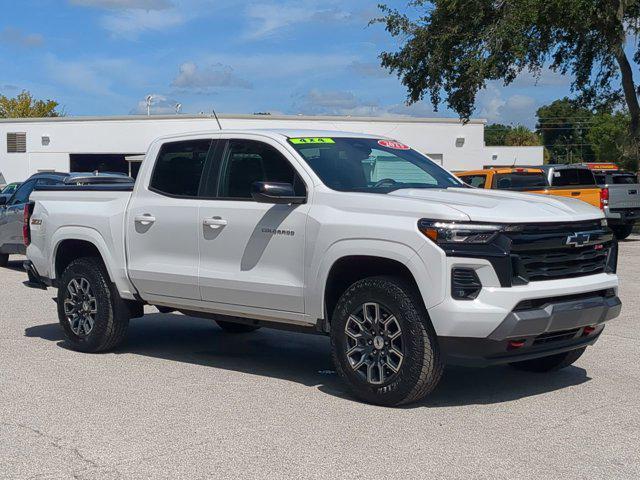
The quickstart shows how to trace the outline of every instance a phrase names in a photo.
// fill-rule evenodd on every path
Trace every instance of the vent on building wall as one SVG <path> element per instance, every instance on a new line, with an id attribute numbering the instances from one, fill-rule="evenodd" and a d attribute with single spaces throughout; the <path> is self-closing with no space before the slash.
<path id="1" fill-rule="evenodd" d="M 26 133 L 7 133 L 7 153 L 26 153 Z"/>

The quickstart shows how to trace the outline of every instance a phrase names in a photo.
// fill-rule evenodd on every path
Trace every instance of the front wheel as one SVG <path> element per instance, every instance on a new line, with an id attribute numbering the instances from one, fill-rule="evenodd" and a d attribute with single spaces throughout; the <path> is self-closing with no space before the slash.
<path id="1" fill-rule="evenodd" d="M 580 358 L 585 351 L 586 347 L 559 354 L 529 360 L 511 363 L 510 365 L 518 370 L 541 373 L 559 370 L 567 367 L 571 365 Z"/>
<path id="2" fill-rule="evenodd" d="M 346 381 L 354 395 L 367 402 L 387 406 L 395 406 L 416 401 L 426 396 L 438 385 L 442 374 L 443 367 L 435 333 L 416 289 L 402 279 L 393 277 L 371 277 L 356 282 L 342 295 L 335 309 L 331 323 L 331 335 L 332 357 L 338 373 Z"/>
<path id="3" fill-rule="evenodd" d="M 0 267 L 7 267 L 8 265 L 9 255 L 7 254 L 0 254 Z"/>
<path id="4" fill-rule="evenodd" d="M 632 233 L 634 225 L 632 224 L 630 225 L 615 225 L 611 226 L 611 230 L 612 229 L 617 240 L 623 240 L 625 239 Z"/>
<path id="5" fill-rule="evenodd" d="M 58 290 L 57 303 L 59 321 L 66 334 L 67 338 L 73 349 L 85 352 L 98 352 L 112 349 L 124 340 L 130 317 L 130 313 L 125 303 L 111 285 L 104 267 L 98 259 L 90 257 L 73 260 L 66 268 L 61 276 Z"/>

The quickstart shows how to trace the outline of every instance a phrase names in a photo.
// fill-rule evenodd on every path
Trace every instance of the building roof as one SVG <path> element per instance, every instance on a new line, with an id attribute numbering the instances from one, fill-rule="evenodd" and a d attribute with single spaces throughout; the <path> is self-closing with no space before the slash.
<path id="1" fill-rule="evenodd" d="M 461 125 L 461 120 L 457 118 L 430 118 L 391 116 L 383 117 L 323 116 L 289 115 L 264 115 L 242 114 L 221 114 L 217 116 L 221 120 L 227 119 L 232 120 L 280 120 L 313 121 L 356 122 L 371 122 L 380 123 L 384 122 L 399 123 L 418 123 L 451 124 Z M 33 118 L 12 118 L 0 119 L 0 123 L 30 123 L 73 122 L 144 121 L 175 120 L 211 120 L 215 122 L 215 116 L 206 114 L 196 115 L 176 114 L 178 115 L 157 115 L 95 116 Z M 468 124 L 487 124 L 486 119 L 470 119 Z"/>

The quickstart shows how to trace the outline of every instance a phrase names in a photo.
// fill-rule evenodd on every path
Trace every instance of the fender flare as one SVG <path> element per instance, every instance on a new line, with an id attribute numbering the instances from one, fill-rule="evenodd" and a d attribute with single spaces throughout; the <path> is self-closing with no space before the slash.
<path id="1" fill-rule="evenodd" d="M 313 318 L 324 319 L 326 315 L 325 308 L 325 300 L 326 286 L 331 269 L 339 259 L 351 256 L 371 256 L 396 261 L 407 268 L 417 284 L 426 307 L 434 305 L 441 301 L 437 293 L 438 289 L 427 288 L 435 281 L 431 276 L 429 271 L 416 250 L 404 244 L 390 241 L 375 239 L 346 239 L 333 243 L 321 256 L 322 260 L 315 272 L 311 274 L 309 289 L 310 295 L 308 299 L 309 313 Z"/>
<path id="2" fill-rule="evenodd" d="M 54 232 L 51 237 L 52 253 L 50 259 L 50 275 L 53 280 L 56 276 L 56 263 L 59 246 L 66 240 L 73 240 L 84 241 L 91 244 L 97 249 L 106 268 L 109 276 L 112 281 L 116 286 L 121 297 L 125 299 L 135 299 L 135 289 L 128 279 L 125 266 L 119 267 L 113 265 L 111 253 L 103 237 L 97 230 L 90 227 L 80 226 L 63 226 Z"/>

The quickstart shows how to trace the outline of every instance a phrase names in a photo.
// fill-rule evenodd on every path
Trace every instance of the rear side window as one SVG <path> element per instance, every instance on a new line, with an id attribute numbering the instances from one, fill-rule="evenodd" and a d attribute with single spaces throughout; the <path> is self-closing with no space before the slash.
<path id="1" fill-rule="evenodd" d="M 162 146 L 157 158 L 150 184 L 150 189 L 159 193 L 179 197 L 197 197 L 207 156 L 212 143 L 212 140 L 192 140 L 187 141 L 167 143 Z"/>
<path id="2" fill-rule="evenodd" d="M 565 186 L 589 186 L 596 185 L 594 176 L 592 172 L 585 168 L 569 168 L 567 169 L 557 169 L 553 174 L 552 185 L 560 187 Z"/>
<path id="3" fill-rule="evenodd" d="M 513 190 L 523 190 L 543 188 L 547 186 L 544 174 L 541 172 L 514 172 L 512 173 L 496 175 L 496 183 L 495 187 L 498 189 Z"/>

